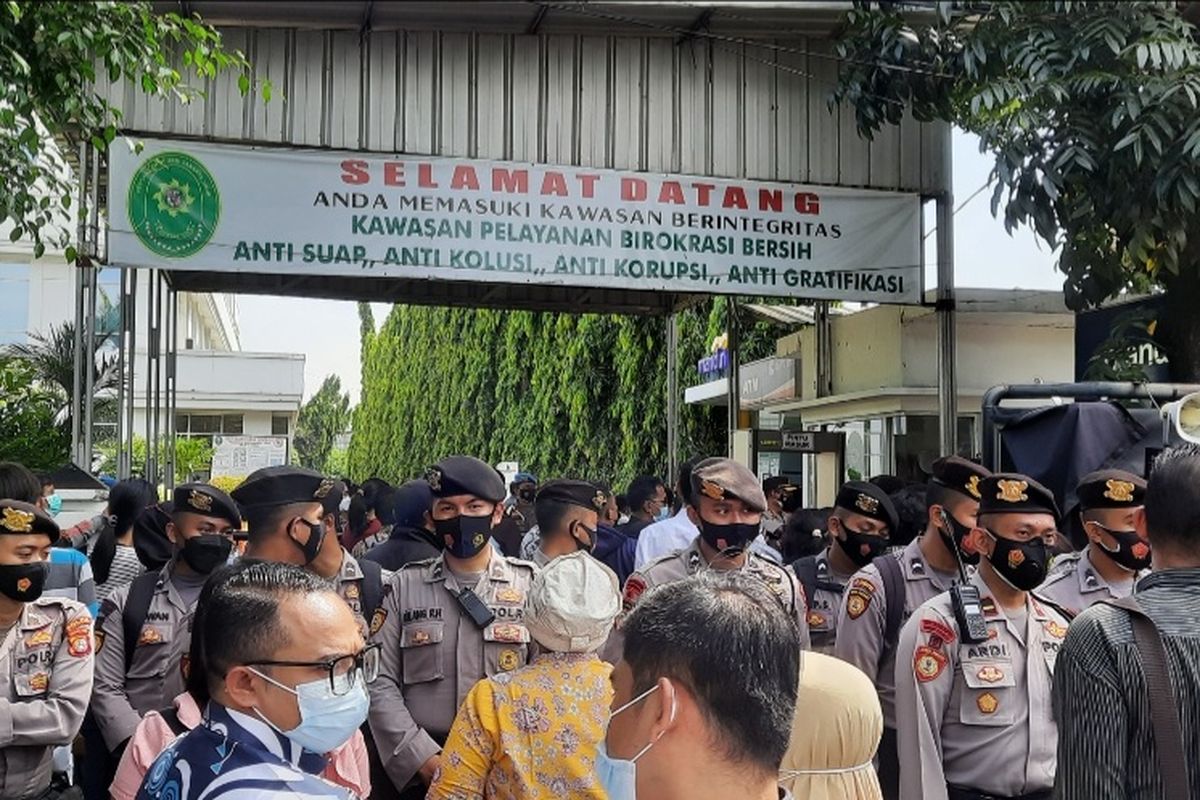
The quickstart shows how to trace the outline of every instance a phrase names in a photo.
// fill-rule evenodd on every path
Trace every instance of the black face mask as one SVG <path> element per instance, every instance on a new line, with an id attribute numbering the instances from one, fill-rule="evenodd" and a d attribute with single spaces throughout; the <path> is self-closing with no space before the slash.
<path id="1" fill-rule="evenodd" d="M 10 565 L 0 565 L 0 593 L 17 602 L 30 602 L 36 600 L 42 595 L 47 573 L 47 563 L 39 561 L 29 563 Z"/>
<path id="2" fill-rule="evenodd" d="M 728 556 L 736 556 L 742 553 L 746 548 L 758 535 L 760 531 L 760 523 L 747 523 L 715 524 L 701 518 L 700 531 L 701 536 L 708 545 L 722 554 Z"/>
<path id="3" fill-rule="evenodd" d="M 861 568 L 865 566 L 887 549 L 888 540 L 880 536 L 854 531 L 842 526 L 843 537 L 837 538 L 838 544 L 855 565 Z"/>
<path id="4" fill-rule="evenodd" d="M 232 540 L 220 534 L 205 534 L 186 539 L 180 552 L 181 557 L 186 564 L 197 573 L 205 575 L 209 574 L 216 568 L 226 563 L 232 548 Z"/>
<path id="5" fill-rule="evenodd" d="M 492 514 L 482 516 L 467 516 L 459 515 L 449 519 L 434 520 L 435 529 L 441 541 L 447 536 L 451 537 L 453 543 L 445 550 L 454 556 L 463 559 L 468 559 L 478 554 L 488 545 L 491 528 Z"/>
<path id="6" fill-rule="evenodd" d="M 301 543 L 294 539 L 291 540 L 303 551 L 306 566 L 312 563 L 320 553 L 326 533 L 324 522 L 313 523 L 300 517 L 299 521 L 310 529 L 310 535 L 305 543 Z"/>
<path id="7" fill-rule="evenodd" d="M 995 543 L 992 553 L 989 557 L 989 561 L 1000 577 L 1019 591 L 1029 591 L 1040 585 L 1046 577 L 1048 566 L 1048 549 L 1046 543 L 1040 538 L 1025 542 L 1019 542 L 1001 537 L 988 529 L 989 534 Z"/>
<path id="8" fill-rule="evenodd" d="M 980 558 L 980 553 L 966 550 L 964 543 L 967 536 L 971 531 L 972 527 L 963 525 L 947 511 L 943 511 L 942 516 L 943 525 L 938 526 L 937 530 L 942 541 L 948 550 L 953 554 L 957 551 L 962 561 L 969 565 L 978 565 Z M 948 522 L 951 533 L 946 532 L 945 526 Z"/>
<path id="9" fill-rule="evenodd" d="M 597 530 L 589 528 L 585 525 L 578 522 L 572 523 L 572 537 L 575 541 L 578 549 L 585 550 L 590 553 L 594 552 L 596 548 L 598 540 L 598 535 Z M 576 527 L 584 532 L 587 537 L 586 541 L 580 539 L 573 534 Z"/>
<path id="10" fill-rule="evenodd" d="M 1111 550 L 1101 543 L 1097 542 L 1104 553 L 1118 565 L 1130 571 L 1136 572 L 1149 568 L 1151 561 L 1151 546 L 1141 539 L 1135 530 L 1123 531 L 1113 530 L 1093 522 L 1116 541 L 1118 546 L 1116 550 Z"/>

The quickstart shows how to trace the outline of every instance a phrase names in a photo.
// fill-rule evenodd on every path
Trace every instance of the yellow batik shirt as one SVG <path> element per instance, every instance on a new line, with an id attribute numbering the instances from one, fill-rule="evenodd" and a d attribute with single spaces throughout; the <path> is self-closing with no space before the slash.
<path id="1" fill-rule="evenodd" d="M 612 667 L 593 654 L 551 653 L 538 656 L 525 668 L 479 681 L 470 691 L 458 712 L 441 755 L 440 768 L 429 790 L 429 800 L 559 800 L 565 797 L 607 800 L 595 776 L 596 749 L 604 736 L 612 695 L 609 677 Z"/>

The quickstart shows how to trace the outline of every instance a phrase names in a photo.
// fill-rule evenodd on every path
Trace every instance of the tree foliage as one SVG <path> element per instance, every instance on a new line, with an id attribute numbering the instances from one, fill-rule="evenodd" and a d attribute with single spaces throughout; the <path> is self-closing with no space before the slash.
<path id="1" fill-rule="evenodd" d="M 191 481 L 197 473 L 206 472 L 212 467 L 213 446 L 207 437 L 198 437 L 176 436 L 175 442 L 174 480 L 177 484 Z M 101 458 L 96 472 L 100 474 L 117 475 L 116 442 L 106 442 L 96 446 Z M 131 463 L 136 474 L 146 462 L 147 450 L 147 440 L 143 436 L 135 435 L 133 439 L 133 449 Z M 169 443 L 163 438 L 156 447 L 156 459 L 158 464 L 163 465 L 164 474 Z"/>
<path id="2" fill-rule="evenodd" d="M 980 136 L 982 149 L 995 153 L 993 214 L 1002 208 L 1007 229 L 1025 225 L 1058 251 L 1066 300 L 1075 309 L 1096 305 L 1122 291 L 1161 286 L 1168 291 L 1167 314 L 1157 336 L 1169 354 L 1176 379 L 1200 379 L 1200 318 L 1190 307 L 1200 285 L 1200 227 L 1196 223 L 1200 192 L 1200 55 L 1195 30 L 1173 2 L 966 2 L 936 4 L 937 13 L 908 14 L 896 3 L 859 4 L 849 15 L 839 51 L 844 63 L 835 100 L 853 105 L 860 132 L 867 137 L 910 112 L 919 120 L 946 120 Z"/>
<path id="3" fill-rule="evenodd" d="M 224 50 L 219 32 L 195 18 L 154 12 L 150 2 L 75 2 L 71 0 L 5 1 L 0 8 L 0 163 L 5 164 L 0 187 L 0 223 L 12 223 L 12 241 L 27 237 L 34 242 L 35 255 L 40 257 L 48 243 L 65 248 L 69 259 L 74 259 L 69 220 L 74 189 L 64 147 L 70 141 L 89 141 L 101 152 L 114 140 L 122 115 L 93 87 L 100 69 L 113 83 L 125 77 L 145 93 L 186 103 L 200 94 L 184 80 L 190 76 L 202 82 L 225 70 L 240 70 L 239 88 L 244 94 L 250 90 L 249 66 L 243 54 Z M 261 84 L 264 100 L 270 100 L 270 83 Z"/>
<path id="4" fill-rule="evenodd" d="M 541 475 L 611 481 L 618 488 L 640 473 L 666 473 L 665 319 L 395 306 L 377 333 L 368 315 L 363 315 L 362 398 L 356 409 L 348 461 L 349 474 L 359 479 L 374 475 L 401 481 L 418 475 L 440 457 L 454 453 L 473 454 L 492 463 L 513 460 Z M 714 336 L 725 328 L 725 303 L 721 299 L 692 307 L 678 314 L 680 392 Z M 726 409 L 681 404 L 680 457 L 725 453 Z M 764 324 L 748 328 L 746 361 L 773 352 L 776 330 Z"/>
<path id="5" fill-rule="evenodd" d="M 348 394 L 342 391 L 340 379 L 335 375 L 328 375 L 318 390 L 300 409 L 294 441 L 294 446 L 297 460 L 301 466 L 328 473 L 335 438 L 347 430 L 351 420 L 350 399 Z"/>
<path id="6" fill-rule="evenodd" d="M 19 359 L 0 358 L 0 461 L 15 461 L 35 470 L 50 470 L 60 467 L 69 460 L 70 436 L 55 421 L 60 399 L 37 383 L 38 375 L 32 365 Z"/>
<path id="7" fill-rule="evenodd" d="M 43 332 L 29 332 L 27 342 L 7 346 L 4 351 L 7 356 L 28 365 L 46 393 L 54 399 L 55 406 L 54 423 L 70 431 L 71 398 L 74 390 L 75 358 L 75 324 L 70 321 L 50 326 Z M 87 362 L 91 364 L 94 390 L 94 416 L 98 419 L 115 415 L 115 403 L 113 395 L 118 383 L 117 356 L 108 346 L 110 335 L 98 333 L 94 336 L 94 347 Z"/>

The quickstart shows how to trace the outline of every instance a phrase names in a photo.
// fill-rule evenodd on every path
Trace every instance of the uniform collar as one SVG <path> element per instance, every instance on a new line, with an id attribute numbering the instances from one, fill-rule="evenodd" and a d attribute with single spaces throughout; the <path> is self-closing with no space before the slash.
<path id="1" fill-rule="evenodd" d="M 165 593 L 170 603 L 185 614 L 189 609 L 174 582 L 170 580 L 174 566 L 177 562 L 177 558 L 173 558 L 160 570 L 154 591 L 155 595 Z"/>
<path id="2" fill-rule="evenodd" d="M 551 560 L 542 550 L 540 546 L 533 549 L 531 556 L 531 560 L 540 568 L 544 568 Z"/>
<path id="3" fill-rule="evenodd" d="M 506 559 L 498 556 L 493 548 L 491 548 L 490 559 L 487 567 L 484 572 L 488 580 L 495 582 L 507 583 L 512 581 L 512 571 Z M 444 582 L 450 573 L 444 562 L 444 555 L 440 555 L 430 563 L 430 568 L 425 577 L 425 583 Z"/>
<path id="4" fill-rule="evenodd" d="M 703 568 L 708 568 L 719 570 L 749 569 L 757 556 L 749 548 L 749 543 L 745 551 L 746 559 L 742 567 L 714 567 L 707 563 L 700 548 L 701 539 L 698 535 L 688 547 L 680 552 L 679 557 L 684 560 L 687 574 L 691 575 Z"/>
<path id="5" fill-rule="evenodd" d="M 50 624 L 54 621 L 54 616 L 41 604 L 35 600 L 26 603 L 18 621 L 18 629 L 23 631 L 43 628 Z"/>
<path id="6" fill-rule="evenodd" d="M 1076 572 L 1078 577 L 1080 593 L 1086 593 L 1104 591 L 1111 596 L 1118 597 L 1117 593 L 1100 573 L 1091 558 L 1092 547 L 1097 545 L 1090 543 L 1080 554 Z M 1135 584 L 1139 574 L 1131 573 L 1131 579 Z"/>
<path id="7" fill-rule="evenodd" d="M 911 541 L 900 553 L 899 556 L 906 579 L 910 581 L 927 580 L 935 587 L 943 591 L 947 591 L 954 582 L 953 578 L 947 580 L 945 575 L 929 565 L 921 548 L 922 536 Z"/>

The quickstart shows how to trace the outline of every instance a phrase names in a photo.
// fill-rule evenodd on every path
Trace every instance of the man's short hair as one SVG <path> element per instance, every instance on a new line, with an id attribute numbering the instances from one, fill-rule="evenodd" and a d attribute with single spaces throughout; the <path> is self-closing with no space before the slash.
<path id="1" fill-rule="evenodd" d="M 801 644 L 797 626 L 774 595 L 760 579 L 734 572 L 704 572 L 648 592 L 625 620 L 623 658 L 633 672 L 633 697 L 651 688 L 661 676 L 682 683 L 696 699 L 721 755 L 730 762 L 749 765 L 762 775 L 776 773 L 788 746 L 797 697 Z"/>
<path id="2" fill-rule="evenodd" d="M 36 504 L 42 496 L 42 487 L 35 475 L 23 465 L 15 462 L 0 462 L 0 499 L 10 499 L 32 504 Z"/>
<path id="3" fill-rule="evenodd" d="M 576 505 L 552 499 L 540 499 L 535 502 L 534 511 L 538 524 L 540 534 L 544 537 L 554 536 L 558 534 L 565 518 L 572 509 L 583 509 Z"/>
<path id="4" fill-rule="evenodd" d="M 1200 544 L 1200 444 L 1186 443 L 1166 450 L 1155 460 L 1145 495 L 1145 516 L 1151 547 L 1165 545 L 1169 548 L 1183 549 L 1193 553 Z"/>
<path id="5" fill-rule="evenodd" d="M 692 505 L 692 473 L 696 465 L 705 460 L 704 456 L 696 456 L 680 464 L 678 472 L 677 485 L 683 505 Z"/>
<path id="6" fill-rule="evenodd" d="M 279 605 L 289 597 L 334 591 L 330 584 L 308 570 L 288 564 L 250 559 L 243 559 L 230 566 L 221 568 L 210 577 L 205 588 L 208 594 L 200 620 L 200 646 L 191 652 L 200 656 L 201 667 L 207 675 L 209 692 L 222 685 L 229 670 L 234 667 L 272 658 L 277 651 L 289 643 L 289 633 L 280 622 Z M 190 669 L 195 672 L 197 665 L 193 664 Z"/>
<path id="7" fill-rule="evenodd" d="M 637 513 L 643 513 L 645 503 L 656 498 L 658 489 L 666 486 L 657 476 L 643 475 L 635 478 L 631 483 L 627 492 L 627 498 L 631 511 Z"/>
<path id="8" fill-rule="evenodd" d="M 281 525 L 292 518 L 301 516 L 310 503 L 289 503 L 284 505 L 251 507 L 244 509 L 244 516 L 247 524 L 248 534 L 248 539 L 253 542 L 261 541 L 272 536 Z"/>

